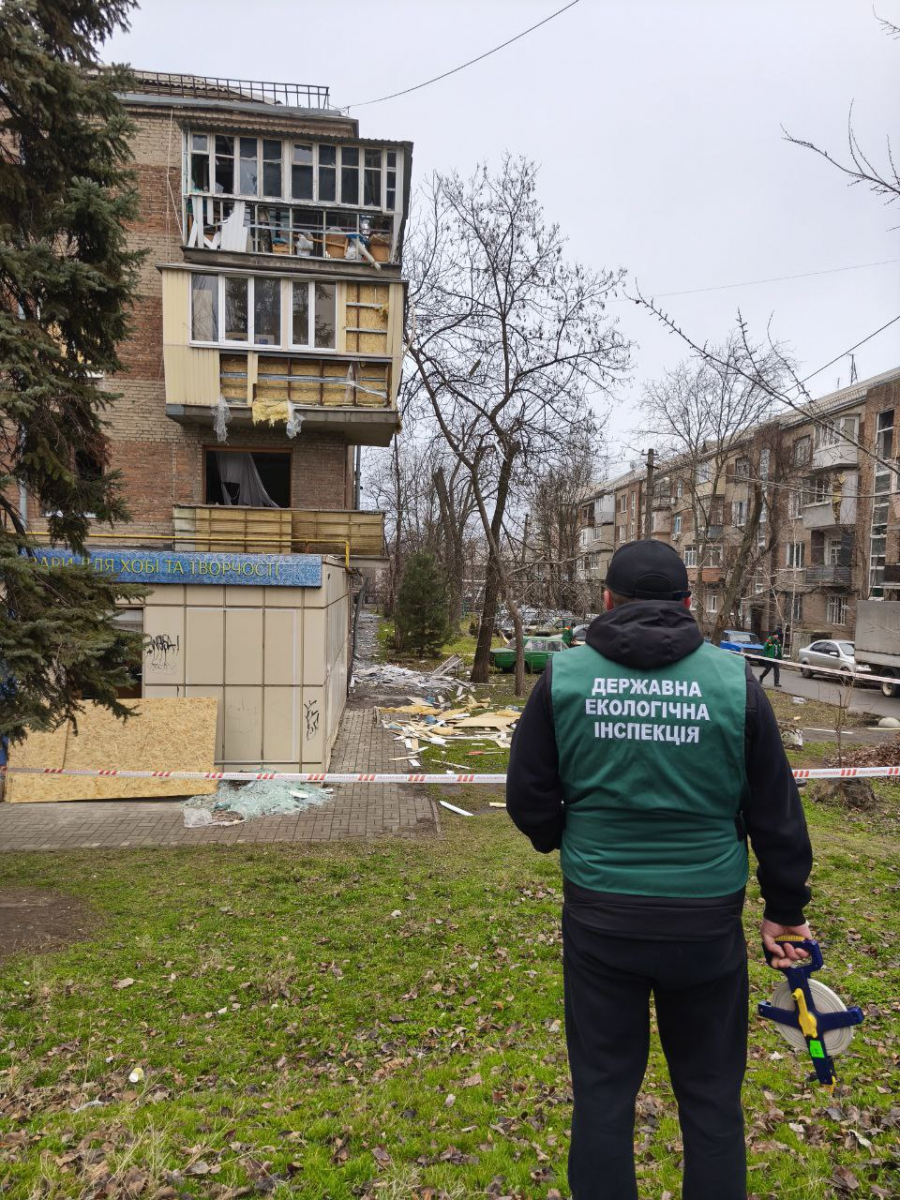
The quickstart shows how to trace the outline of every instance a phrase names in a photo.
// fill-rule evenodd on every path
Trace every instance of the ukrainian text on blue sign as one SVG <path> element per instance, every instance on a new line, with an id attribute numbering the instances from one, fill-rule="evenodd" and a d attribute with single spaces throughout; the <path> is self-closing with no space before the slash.
<path id="1" fill-rule="evenodd" d="M 56 568 L 88 561 L 97 574 L 114 576 L 123 581 L 144 582 L 155 584 L 228 584 L 303 587 L 317 587 L 321 585 L 321 558 L 316 555 L 257 555 L 214 553 L 192 553 L 128 550 L 89 551 L 86 558 L 57 548 L 38 548 L 35 553 L 37 562 L 49 568 Z"/>

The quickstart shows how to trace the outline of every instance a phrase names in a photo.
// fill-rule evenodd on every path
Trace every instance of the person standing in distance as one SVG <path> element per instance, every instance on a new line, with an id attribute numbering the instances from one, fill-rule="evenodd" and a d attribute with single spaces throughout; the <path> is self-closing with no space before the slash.
<path id="1" fill-rule="evenodd" d="M 573 1200 L 638 1200 L 633 1150 L 635 1100 L 649 1060 L 649 995 L 654 995 L 659 1031 L 678 1107 L 684 1147 L 684 1200 L 746 1200 L 746 1162 L 741 1090 L 746 1065 L 748 1002 L 746 946 L 741 918 L 748 867 L 747 835 L 759 861 L 758 877 L 765 903 L 762 939 L 781 967 L 806 954 L 774 940 L 785 933 L 811 936 L 804 919 L 812 854 L 803 811 L 773 711 L 745 661 L 706 643 L 691 613 L 688 574 L 676 551 L 660 541 L 644 540 L 623 545 L 610 560 L 604 597 L 606 612 L 591 623 L 585 645 L 555 655 L 533 689 L 514 734 L 507 780 L 507 810 L 540 853 L 560 849 L 564 879 L 563 944 L 566 1034 L 574 1100 L 568 1171 Z"/>
<path id="2" fill-rule="evenodd" d="M 760 676 L 759 681 L 761 685 L 769 672 L 774 670 L 774 688 L 780 688 L 780 672 L 779 661 L 783 656 L 783 645 L 781 628 L 770 634 L 763 646 L 763 656 L 766 660 L 766 664 Z"/>

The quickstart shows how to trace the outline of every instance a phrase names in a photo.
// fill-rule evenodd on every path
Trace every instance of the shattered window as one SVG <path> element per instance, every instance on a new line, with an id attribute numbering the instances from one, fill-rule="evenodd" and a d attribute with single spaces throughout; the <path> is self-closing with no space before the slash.
<path id="1" fill-rule="evenodd" d="M 224 336 L 225 340 L 244 342 L 248 341 L 248 279 L 239 277 L 226 276 L 224 280 L 224 302 L 225 324 Z"/>
<path id="2" fill-rule="evenodd" d="M 218 279 L 217 275 L 201 274 L 193 274 L 191 278 L 191 304 L 192 338 L 197 341 L 214 342 L 218 337 Z"/>
<path id="3" fill-rule="evenodd" d="M 320 145 L 318 147 L 318 173 L 319 201 L 336 201 L 336 166 L 337 158 L 336 147 L 332 145 Z"/>
<path id="4" fill-rule="evenodd" d="M 304 208 L 293 208 L 292 213 L 292 224 L 294 239 L 294 251 L 298 256 L 305 257 L 321 256 L 323 252 L 323 211 Z"/>
<path id="5" fill-rule="evenodd" d="M 347 204 L 359 204 L 359 149 L 355 147 L 343 147 L 341 157 L 341 202 Z"/>
<path id="6" fill-rule="evenodd" d="M 365 168 L 364 175 L 364 195 L 363 202 L 365 206 L 381 207 L 381 160 L 382 156 L 380 150 L 366 149 L 364 153 Z"/>
<path id="7" fill-rule="evenodd" d="M 280 279 L 264 278 L 255 278 L 254 283 L 254 340 L 255 344 L 276 345 L 280 344 L 280 299 L 281 283 Z"/>
<path id="8" fill-rule="evenodd" d="M 240 194 L 257 196 L 258 188 L 258 146 L 256 138 L 242 138 L 240 140 Z"/>
<path id="9" fill-rule="evenodd" d="M 314 196 L 313 187 L 313 148 L 311 144 L 294 144 L 292 152 L 292 199 L 312 200 Z"/>
<path id="10" fill-rule="evenodd" d="M 191 186 L 194 191 L 209 191 L 209 140 L 207 135 L 193 134 L 191 140 Z"/>
<path id="11" fill-rule="evenodd" d="M 315 283 L 315 347 L 320 348 L 333 348 L 335 344 L 336 322 L 336 292 L 335 285 L 330 283 Z"/>
<path id="12" fill-rule="evenodd" d="M 282 144 L 280 140 L 268 139 L 263 139 L 263 196 L 281 198 L 282 194 Z"/>
<path id="13" fill-rule="evenodd" d="M 215 139 L 215 193 L 234 194 L 234 137 L 217 135 Z"/>

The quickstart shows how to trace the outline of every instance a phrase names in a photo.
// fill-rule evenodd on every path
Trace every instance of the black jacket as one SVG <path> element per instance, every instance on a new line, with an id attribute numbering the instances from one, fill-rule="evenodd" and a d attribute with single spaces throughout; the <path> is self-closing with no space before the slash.
<path id="1" fill-rule="evenodd" d="M 811 897 L 807 882 L 812 864 L 812 853 L 800 797 L 785 754 L 777 722 L 765 693 L 748 667 L 744 744 L 750 797 L 743 813 L 743 824 L 759 863 L 757 875 L 765 902 L 765 917 L 784 925 L 802 924 L 803 909 Z M 514 734 L 507 777 L 506 802 L 511 819 L 541 853 L 560 847 L 565 818 L 551 697 L 552 657 L 530 696 Z M 566 901 L 584 921 L 607 932 L 647 937 L 712 936 L 743 906 L 743 892 L 709 901 L 610 895 L 578 887 L 566 881 Z M 702 645 L 702 636 L 694 618 L 680 603 L 643 601 L 624 604 L 592 621 L 586 642 L 609 660 L 640 670 L 651 670 L 682 659 Z"/>

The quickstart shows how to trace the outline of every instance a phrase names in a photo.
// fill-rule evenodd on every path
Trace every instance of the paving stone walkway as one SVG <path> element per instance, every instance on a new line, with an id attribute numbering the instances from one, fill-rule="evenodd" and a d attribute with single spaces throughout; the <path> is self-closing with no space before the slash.
<path id="1" fill-rule="evenodd" d="M 410 785 L 336 785 L 329 803 L 296 815 L 261 818 L 225 827 L 184 828 L 180 800 L 106 801 L 0 805 L 0 851 L 93 849 L 270 842 L 300 842 L 374 838 L 384 836 L 438 836 L 440 829 L 437 806 L 422 789 Z M 397 755 L 397 742 L 375 722 L 370 708 L 346 710 L 330 766 L 334 772 L 395 772 L 397 765 L 389 760 Z"/>

